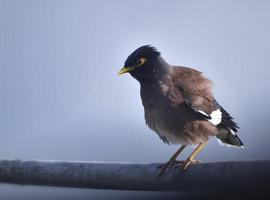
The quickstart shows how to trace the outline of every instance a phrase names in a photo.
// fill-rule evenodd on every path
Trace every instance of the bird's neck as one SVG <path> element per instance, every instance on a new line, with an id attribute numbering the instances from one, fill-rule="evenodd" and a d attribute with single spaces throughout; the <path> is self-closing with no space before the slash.
<path id="1" fill-rule="evenodd" d="M 159 57 L 156 61 L 152 63 L 151 69 L 151 73 L 147 73 L 147 75 L 145 76 L 141 74 L 140 76 L 136 77 L 136 78 L 140 83 L 142 85 L 155 85 L 159 83 L 162 80 L 167 77 L 170 73 L 172 69 L 172 66 L 167 63 L 162 57 Z"/>

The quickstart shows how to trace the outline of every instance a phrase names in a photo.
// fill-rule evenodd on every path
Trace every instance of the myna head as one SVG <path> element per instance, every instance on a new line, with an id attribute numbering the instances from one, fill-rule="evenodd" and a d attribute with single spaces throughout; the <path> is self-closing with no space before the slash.
<path id="1" fill-rule="evenodd" d="M 142 81 L 150 80 L 155 78 L 159 73 L 157 72 L 161 71 L 163 65 L 164 66 L 168 64 L 161 58 L 160 53 L 160 52 L 156 50 L 157 49 L 149 45 L 144 45 L 146 46 L 142 46 L 137 49 L 126 59 L 124 67 L 117 73 L 120 75 L 126 73 L 130 73 L 133 77 L 141 82 Z"/>

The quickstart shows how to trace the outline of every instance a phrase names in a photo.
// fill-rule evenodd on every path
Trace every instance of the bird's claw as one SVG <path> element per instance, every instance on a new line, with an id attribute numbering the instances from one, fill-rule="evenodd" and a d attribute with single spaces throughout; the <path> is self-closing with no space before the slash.
<path id="1" fill-rule="evenodd" d="M 164 173 L 166 171 L 170 169 L 171 169 L 172 165 L 173 167 L 174 162 L 170 162 L 170 161 L 166 163 L 158 166 L 157 167 L 157 168 L 155 169 L 160 170 L 158 174 L 158 177 L 161 177 Z"/>
<path id="2" fill-rule="evenodd" d="M 161 177 L 166 170 L 170 168 L 171 168 L 169 163 L 165 163 L 165 164 L 160 165 L 156 167 L 156 171 L 157 169 L 159 171 L 158 176 L 159 177 Z"/>
<path id="3" fill-rule="evenodd" d="M 167 162 L 168 163 L 162 164 L 156 167 L 156 170 L 160 170 L 159 174 L 158 172 L 158 177 L 161 177 L 165 172 L 166 171 L 170 170 L 174 165 L 177 166 L 181 165 L 187 161 L 181 161 L 175 160 L 173 161 L 169 161 Z"/>
<path id="4" fill-rule="evenodd" d="M 188 167 L 188 166 L 192 164 L 197 164 L 202 162 L 199 160 L 188 159 L 190 158 L 186 159 L 188 160 L 183 161 L 182 160 L 180 164 L 180 162 L 174 166 L 176 167 L 174 168 L 179 168 L 179 166 L 182 170 L 186 170 Z"/>

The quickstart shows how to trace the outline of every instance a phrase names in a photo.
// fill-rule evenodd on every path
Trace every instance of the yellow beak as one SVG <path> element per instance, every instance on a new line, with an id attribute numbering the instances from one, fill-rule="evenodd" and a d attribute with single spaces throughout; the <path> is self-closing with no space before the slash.
<path id="1" fill-rule="evenodd" d="M 131 71 L 135 69 L 135 67 L 123 67 L 118 73 L 118 75 L 120 75 Z"/>

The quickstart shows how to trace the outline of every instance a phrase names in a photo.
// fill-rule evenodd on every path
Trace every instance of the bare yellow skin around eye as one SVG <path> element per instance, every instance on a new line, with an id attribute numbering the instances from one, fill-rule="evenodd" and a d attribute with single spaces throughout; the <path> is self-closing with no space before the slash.
<path id="1" fill-rule="evenodd" d="M 143 57 L 141 57 L 138 62 L 138 65 L 136 66 L 140 66 L 143 65 L 146 61 L 147 59 Z"/>
<path id="2" fill-rule="evenodd" d="M 138 67 L 142 66 L 147 60 L 146 58 L 142 57 L 141 57 L 134 66 L 124 66 L 118 73 L 118 75 L 120 75 L 134 70 Z"/>

